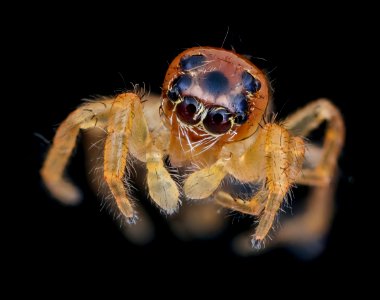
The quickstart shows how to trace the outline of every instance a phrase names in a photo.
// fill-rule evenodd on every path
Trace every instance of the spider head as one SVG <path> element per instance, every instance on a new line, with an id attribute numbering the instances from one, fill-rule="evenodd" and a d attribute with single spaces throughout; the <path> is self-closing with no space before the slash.
<path id="1" fill-rule="evenodd" d="M 165 78 L 163 88 L 163 99 L 162 108 L 165 116 L 170 122 L 172 129 L 177 130 L 184 127 L 187 131 L 187 137 L 193 140 L 198 140 L 207 136 L 213 136 L 221 138 L 225 143 L 244 139 L 255 132 L 262 117 L 268 102 L 268 83 L 263 73 L 247 59 L 233 52 L 222 49 L 203 47 L 189 49 L 178 55 L 170 65 Z"/>

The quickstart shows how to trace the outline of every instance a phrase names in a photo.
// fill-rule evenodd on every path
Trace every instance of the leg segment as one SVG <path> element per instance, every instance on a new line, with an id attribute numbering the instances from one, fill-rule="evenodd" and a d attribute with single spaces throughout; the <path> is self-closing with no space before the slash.
<path id="1" fill-rule="evenodd" d="M 107 128 L 108 134 L 106 139 L 104 155 L 104 177 L 116 202 L 119 209 L 122 213 L 130 222 L 134 222 L 134 211 L 130 201 L 127 196 L 126 190 L 123 182 L 127 160 L 128 150 L 128 140 L 131 135 L 131 129 L 135 115 L 135 107 L 140 103 L 140 99 L 135 94 L 120 94 L 115 100 L 110 111 L 109 118 L 109 123 Z M 137 116 L 140 118 L 143 116 Z"/>
<path id="2" fill-rule="evenodd" d="M 264 189 L 255 194 L 254 197 L 248 200 L 244 200 L 236 198 L 234 198 L 229 194 L 222 191 L 218 192 L 216 198 L 216 202 L 220 205 L 229 209 L 235 210 L 245 214 L 255 215 L 259 215 L 263 211 L 265 202 L 268 198 L 268 192 Z"/>
<path id="3" fill-rule="evenodd" d="M 276 124 L 267 124 L 259 134 L 256 142 L 245 154 L 241 164 L 249 164 L 250 168 L 255 168 L 253 162 L 249 163 L 254 157 L 264 162 L 264 174 L 265 183 L 262 189 L 257 192 L 251 200 L 247 201 L 239 199 L 234 199 L 226 193 L 220 192 L 217 194 L 216 201 L 223 206 L 245 213 L 256 215 L 260 214 L 259 222 L 252 240 L 253 247 L 259 248 L 262 242 L 267 235 L 273 224 L 276 215 L 287 193 L 291 187 L 299 171 L 303 160 L 304 146 L 301 139 L 291 137 L 287 130 Z M 240 164 L 233 163 L 228 166 L 229 173 L 238 174 L 239 170 L 234 170 L 234 168 L 240 169 Z M 252 173 L 252 179 L 257 179 L 257 174 Z"/>
<path id="4" fill-rule="evenodd" d="M 211 165 L 193 173 L 186 179 L 184 186 L 185 195 L 191 199 L 203 199 L 209 197 L 219 187 L 221 182 L 228 173 L 241 182 L 248 182 L 259 181 L 265 176 L 265 143 L 266 133 L 260 132 L 254 144 L 249 147 L 246 152 L 241 155 L 236 155 L 242 145 L 227 145 L 224 149 L 222 156 L 218 161 Z M 221 197 L 226 205 L 229 198 L 224 192 L 224 196 Z"/>
<path id="5" fill-rule="evenodd" d="M 329 101 L 325 99 L 321 99 L 311 103 L 305 107 L 291 115 L 285 120 L 284 125 L 292 134 L 306 137 L 310 132 L 318 127 L 323 121 L 327 121 L 327 127 L 320 161 L 314 169 L 305 169 L 302 171 L 297 179 L 297 183 L 309 185 L 325 185 L 330 182 L 334 174 L 337 162 L 338 155 L 339 155 L 344 142 L 345 130 L 343 119 L 338 109 Z"/>
<path id="6" fill-rule="evenodd" d="M 160 150 L 156 148 L 150 136 L 143 112 L 142 106 L 138 97 L 134 94 L 121 94 L 115 101 L 110 113 L 110 119 L 108 127 L 108 135 L 106 141 L 104 159 L 104 176 L 120 210 L 129 221 L 134 221 L 134 211 L 126 193 L 123 180 L 125 173 L 128 151 L 135 157 L 139 158 L 146 161 L 147 175 L 147 182 L 150 195 L 153 201 L 167 213 L 171 213 L 175 211 L 178 206 L 179 198 L 179 193 L 176 184 L 165 167 L 163 162 L 163 158 Z"/>
<path id="7" fill-rule="evenodd" d="M 106 201 L 109 198 L 110 192 L 109 188 L 104 178 L 104 150 L 106 135 L 105 131 L 97 128 L 93 128 L 83 132 L 83 142 L 86 153 L 86 166 L 87 172 L 92 189 L 95 193 Z M 138 226 L 131 226 L 123 219 L 119 219 L 116 226 L 128 240 L 137 245 L 144 245 L 150 242 L 154 236 L 154 226 L 153 222 L 143 206 L 139 206 L 137 210 L 138 218 Z M 133 160 L 131 168 L 135 170 L 136 174 L 144 174 L 145 164 Z M 145 180 L 141 175 L 137 181 L 136 179 L 136 187 L 141 190 L 144 190 L 145 184 Z M 115 202 L 111 199 L 109 199 L 110 204 L 114 207 Z M 131 146 L 128 150 L 131 151 Z"/>
<path id="8" fill-rule="evenodd" d="M 292 138 L 287 130 L 276 124 L 268 124 L 259 132 L 255 143 L 240 157 L 232 157 L 229 159 L 219 159 L 216 163 L 209 167 L 193 173 L 186 181 L 184 187 L 185 194 L 193 198 L 204 198 L 210 196 L 216 189 L 227 172 L 242 182 L 264 181 L 263 187 L 251 199 L 247 201 L 239 199 L 235 199 L 225 192 L 218 192 L 216 196 L 216 202 L 221 205 L 234 210 L 254 215 L 261 214 L 260 219 L 253 240 L 253 245 L 258 248 L 271 228 L 277 213 L 296 176 L 297 176 L 303 161 L 304 147 L 302 139 L 298 138 Z"/>
<path id="9" fill-rule="evenodd" d="M 295 182 L 313 186 L 307 199 L 303 213 L 295 217 L 285 221 L 282 229 L 278 232 L 276 242 L 301 247 L 312 247 L 317 241 L 321 241 L 328 231 L 331 223 L 334 209 L 334 194 L 337 182 L 335 177 L 337 173 L 336 166 L 339 155 L 344 142 L 345 129 L 343 120 L 341 115 L 337 108 L 327 100 L 323 99 L 311 103 L 302 109 L 287 118 L 284 125 L 294 134 L 298 134 L 306 136 L 320 125 L 324 121 L 328 121 L 323 147 L 319 154 L 317 146 L 311 145 L 307 148 L 310 153 L 317 153 L 319 155 L 305 155 L 311 160 L 309 164 L 316 167 L 312 169 L 304 169 L 298 175 Z"/>
<path id="10" fill-rule="evenodd" d="M 276 234 L 275 240 L 268 240 L 264 248 L 259 251 L 266 251 L 271 248 L 281 245 L 285 245 L 297 249 L 297 253 L 302 254 L 302 258 L 312 258 L 319 254 L 323 250 L 324 244 L 324 238 L 329 230 L 333 218 L 334 210 L 334 195 L 337 181 L 333 180 L 332 184 L 321 187 L 313 187 L 308 196 L 303 212 L 293 217 L 286 218 L 282 221 L 282 225 L 280 229 Z M 249 238 L 250 231 L 239 234 L 234 240 L 234 249 L 238 254 L 243 256 L 254 255 L 261 253 L 254 250 L 250 247 Z"/>
<path id="11" fill-rule="evenodd" d="M 150 196 L 157 205 L 163 209 L 166 213 L 170 214 L 176 211 L 178 207 L 179 201 L 179 192 L 176 184 L 165 167 L 163 162 L 163 158 L 161 152 L 155 147 L 153 145 L 147 153 L 147 160 L 146 164 L 148 173 L 147 176 L 147 182 Z"/>
<path id="12" fill-rule="evenodd" d="M 53 196 L 62 202 L 68 204 L 75 204 L 80 200 L 81 196 L 80 191 L 70 182 L 64 178 L 64 170 L 75 146 L 78 134 L 80 129 L 96 126 L 97 123 L 101 123 L 102 117 L 109 111 L 111 104 L 110 106 L 109 99 L 101 102 L 87 103 L 69 115 L 67 119 L 62 123 L 58 129 L 51 147 L 41 170 L 41 175 L 46 186 Z"/>
<path id="13" fill-rule="evenodd" d="M 208 197 L 216 190 L 227 173 L 225 169 L 225 160 L 220 158 L 217 162 L 210 166 L 195 172 L 190 175 L 186 180 L 184 185 L 184 189 L 185 195 L 191 199 L 203 199 Z"/>
<path id="14" fill-rule="evenodd" d="M 292 156 L 291 151 L 294 151 L 290 147 L 293 143 L 289 134 L 286 130 L 279 126 L 274 124 L 268 124 L 264 129 L 266 132 L 265 148 L 266 160 L 266 187 L 268 191 L 268 198 L 266 202 L 253 238 L 252 243 L 254 247 L 258 248 L 268 233 L 272 226 L 276 215 L 284 199 L 292 184 L 290 176 L 290 172 L 297 172 L 289 163 L 289 156 Z"/>

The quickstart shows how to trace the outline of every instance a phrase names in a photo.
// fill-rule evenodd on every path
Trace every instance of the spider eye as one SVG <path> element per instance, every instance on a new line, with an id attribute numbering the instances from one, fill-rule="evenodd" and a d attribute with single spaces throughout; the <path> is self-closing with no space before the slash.
<path id="1" fill-rule="evenodd" d="M 235 123 L 240 124 L 240 125 L 244 123 L 248 120 L 248 117 L 246 113 L 238 113 L 240 114 L 236 115 L 235 119 Z"/>
<path id="2" fill-rule="evenodd" d="M 231 115 L 232 114 L 225 109 L 226 108 L 219 107 L 217 108 L 212 108 L 208 111 L 207 115 L 203 121 L 203 124 L 206 129 L 210 132 L 214 134 L 222 134 L 227 132 L 231 129 L 232 123 L 230 119 Z"/>
<path id="3" fill-rule="evenodd" d="M 174 80 L 171 87 L 168 91 L 167 93 L 167 97 L 173 102 L 177 102 L 180 98 L 181 95 L 183 91 L 187 90 L 191 85 L 192 84 L 192 80 L 190 76 L 188 75 L 181 75 Z"/>
<path id="4" fill-rule="evenodd" d="M 251 93 L 254 93 L 260 90 L 261 86 L 261 84 L 259 80 L 252 76 L 249 72 L 245 71 L 244 71 L 242 75 L 242 79 L 243 85 L 246 90 Z"/>
<path id="5" fill-rule="evenodd" d="M 248 112 L 249 108 L 248 105 L 248 101 L 245 95 L 241 94 L 239 94 L 233 99 L 236 116 L 235 119 L 235 123 L 240 124 L 241 124 L 245 123 L 248 119 Z"/>
<path id="6" fill-rule="evenodd" d="M 182 58 L 180 62 L 180 66 L 183 71 L 189 71 L 196 68 L 201 66 L 204 65 L 206 59 L 205 56 L 201 55 L 194 55 L 192 56 L 187 56 Z"/>
<path id="7" fill-rule="evenodd" d="M 200 103 L 194 97 L 186 96 L 182 102 L 178 104 L 176 108 L 177 116 L 180 120 L 186 124 L 190 125 L 194 125 L 200 122 L 201 118 L 200 114 L 198 113 L 201 107 Z"/>
<path id="8" fill-rule="evenodd" d="M 228 90 L 229 85 L 229 81 L 228 80 L 222 72 L 216 71 L 212 71 L 205 75 L 204 81 L 203 83 L 206 90 L 210 93 L 214 95 L 218 95 L 224 93 Z"/>

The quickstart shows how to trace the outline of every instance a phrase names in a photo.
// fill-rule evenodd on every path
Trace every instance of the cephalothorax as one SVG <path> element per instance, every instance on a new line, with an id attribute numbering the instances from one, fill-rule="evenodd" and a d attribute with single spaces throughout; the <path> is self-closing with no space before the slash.
<path id="1" fill-rule="evenodd" d="M 264 74 L 246 58 L 228 50 L 205 47 L 190 48 L 177 56 L 169 67 L 164 82 L 161 103 L 149 103 L 149 98 L 144 104 L 136 93 L 127 93 L 86 103 L 68 116 L 58 129 L 54 141 L 41 171 L 45 184 L 55 197 L 64 202 L 75 202 L 79 196 L 78 190 L 63 177 L 64 169 L 75 145 L 76 138 L 80 130 L 95 127 L 103 128 L 107 133 L 104 151 L 104 178 L 122 214 L 131 222 L 135 221 L 135 211 L 123 179 L 126 172 L 127 160 L 133 157 L 145 163 L 147 171 L 147 185 L 150 197 L 163 211 L 170 214 L 178 209 L 180 199 L 209 199 L 227 208 L 247 214 L 259 216 L 259 221 L 252 239 L 254 246 L 259 247 L 271 228 L 275 217 L 291 187 L 297 183 L 315 186 L 327 185 L 333 175 L 344 138 L 344 126 L 340 113 L 328 100 L 322 99 L 315 101 L 290 116 L 280 124 L 264 122 L 264 117 L 269 111 L 269 84 Z M 323 146 L 317 155 L 312 156 L 312 164 L 305 164 L 305 144 L 303 137 L 316 128 L 324 121 L 328 122 Z M 236 183 L 255 185 L 248 194 L 240 195 L 236 190 Z M 167 168 L 167 160 L 171 167 L 187 175 L 181 183 Z M 234 181 L 234 188 L 229 187 L 227 178 Z"/>

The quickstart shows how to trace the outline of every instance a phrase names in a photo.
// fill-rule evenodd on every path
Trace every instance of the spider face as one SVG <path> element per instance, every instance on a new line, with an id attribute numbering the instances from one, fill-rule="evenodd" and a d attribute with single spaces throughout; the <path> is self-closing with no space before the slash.
<path id="1" fill-rule="evenodd" d="M 268 102 L 268 84 L 264 74 L 249 61 L 233 52 L 221 49 L 209 48 L 191 48 L 178 55 L 171 64 L 166 75 L 163 88 L 163 107 L 164 115 L 169 119 L 172 130 L 177 131 L 181 128 L 188 128 L 186 137 L 194 141 L 210 136 L 217 137 L 225 142 L 237 141 L 251 135 L 257 128 Z"/>

